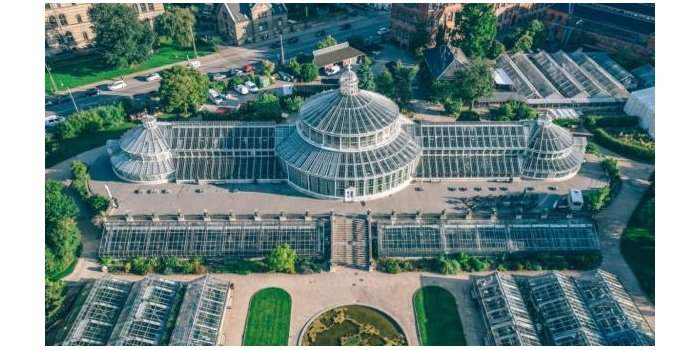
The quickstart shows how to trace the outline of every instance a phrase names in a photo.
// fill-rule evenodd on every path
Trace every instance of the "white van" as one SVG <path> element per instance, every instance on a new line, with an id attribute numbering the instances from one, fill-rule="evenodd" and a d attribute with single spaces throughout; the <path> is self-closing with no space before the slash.
<path id="1" fill-rule="evenodd" d="M 45 116 L 45 128 L 50 128 L 55 126 L 59 124 L 64 121 L 65 118 L 59 116 L 54 113 L 46 113 Z"/>
<path id="2" fill-rule="evenodd" d="M 216 104 L 217 105 L 221 104 L 223 102 L 223 98 L 221 96 L 217 91 L 213 89 L 209 89 L 208 94 L 208 96 L 212 103 Z"/>
<path id="3" fill-rule="evenodd" d="M 570 189 L 567 198 L 567 203 L 570 209 L 576 211 L 578 211 L 582 209 L 584 204 L 584 200 L 583 195 L 581 190 L 577 189 Z"/>

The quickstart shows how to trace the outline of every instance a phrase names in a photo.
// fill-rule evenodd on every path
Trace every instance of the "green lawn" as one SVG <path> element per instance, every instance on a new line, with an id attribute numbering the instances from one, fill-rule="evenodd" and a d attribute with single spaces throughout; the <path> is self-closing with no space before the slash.
<path id="1" fill-rule="evenodd" d="M 291 302 L 291 298 L 287 292 L 279 288 L 266 288 L 255 293 L 252 298 L 250 304 L 247 317 L 243 340 L 243 346 L 288 346 L 288 341 L 290 324 Z"/>
<path id="2" fill-rule="evenodd" d="M 454 346 L 467 345 L 465 339 L 459 315 L 454 297 L 450 292 L 443 288 L 435 286 L 429 286 L 419 289 L 415 294 L 413 300 L 415 314 L 419 337 L 422 346 Z"/>
<path id="3" fill-rule="evenodd" d="M 96 82 L 126 75 L 186 60 L 187 57 L 194 58 L 194 52 L 191 48 L 187 49 L 179 49 L 163 41 L 160 48 L 144 62 L 136 66 L 124 68 L 115 68 L 107 65 L 98 54 L 94 53 L 55 59 L 47 59 L 47 63 L 50 69 L 59 91 Z M 199 43 L 197 47 L 199 57 L 214 52 L 214 48 L 209 45 Z M 48 74 L 44 68 L 45 78 L 45 94 L 50 94 L 54 91 Z"/>

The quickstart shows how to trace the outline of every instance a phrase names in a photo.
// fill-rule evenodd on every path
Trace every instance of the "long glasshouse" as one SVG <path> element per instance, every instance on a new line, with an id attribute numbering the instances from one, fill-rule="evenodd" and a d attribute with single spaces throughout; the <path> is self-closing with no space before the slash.
<path id="1" fill-rule="evenodd" d="M 155 184 L 167 182 L 286 182 L 296 189 L 314 197 L 355 201 L 379 198 L 400 190 L 414 179 L 443 179 L 448 180 L 497 179 L 563 180 L 576 175 L 583 161 L 585 139 L 574 137 L 567 131 L 547 120 L 508 122 L 413 123 L 402 115 L 395 103 L 380 94 L 359 89 L 356 73 L 348 70 L 341 75 L 339 88 L 322 92 L 309 98 L 302 106 L 297 124 L 229 122 L 158 122 L 152 117 L 145 117 L 142 126 L 129 131 L 118 140 L 108 141 L 108 151 L 114 172 L 125 181 L 144 184 Z"/>
<path id="2" fill-rule="evenodd" d="M 66 321 L 70 325 L 63 339 L 63 345 L 73 346 L 82 345 L 89 346 L 112 345 L 117 346 L 140 345 L 217 345 L 229 296 L 230 283 L 218 280 L 208 275 L 188 283 L 167 280 L 155 275 L 150 275 L 137 282 L 130 282 L 107 275 L 91 283 L 84 289 L 86 296 L 81 306 L 73 310 Z"/>
<path id="3" fill-rule="evenodd" d="M 601 270 L 596 270 L 591 276 L 571 277 L 555 271 L 536 276 L 518 276 L 497 272 L 475 279 L 472 294 L 480 308 L 487 327 L 486 345 L 536 345 L 579 346 L 604 345 L 613 346 L 647 346 L 654 345 L 654 334 L 628 293 L 614 274 Z"/>

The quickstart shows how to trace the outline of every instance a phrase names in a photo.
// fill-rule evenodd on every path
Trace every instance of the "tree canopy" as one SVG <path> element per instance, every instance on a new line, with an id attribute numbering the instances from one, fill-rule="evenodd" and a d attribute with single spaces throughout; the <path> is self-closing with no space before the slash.
<path id="1" fill-rule="evenodd" d="M 269 77 L 273 74 L 275 69 L 275 65 L 272 61 L 265 59 L 263 60 L 262 61 L 262 68 L 263 66 L 262 72 L 264 76 Z"/>
<path id="2" fill-rule="evenodd" d="M 495 40 L 497 32 L 497 19 L 493 10 L 493 4 L 481 3 L 472 3 L 468 4 L 464 4 L 462 10 L 456 13 L 455 27 L 452 32 L 454 36 L 453 42 L 462 49 L 466 56 L 476 58 L 487 57 Z"/>
<path id="3" fill-rule="evenodd" d="M 395 88 L 395 94 L 401 104 L 407 104 L 413 96 L 413 89 L 414 81 L 418 71 L 417 67 L 411 66 L 403 66 L 399 64 L 396 69 L 394 74 Z"/>
<path id="4" fill-rule="evenodd" d="M 396 97 L 394 86 L 394 79 L 392 75 L 389 71 L 385 69 L 377 78 L 375 82 L 377 92 L 390 98 Z"/>
<path id="5" fill-rule="evenodd" d="M 45 271 L 47 276 L 53 275 L 66 269 L 75 260 L 80 242 L 80 233 L 77 226 L 76 219 L 78 212 L 78 208 L 75 202 L 65 192 L 65 187 L 62 183 L 55 181 L 47 181 L 45 185 Z"/>
<path id="6" fill-rule="evenodd" d="M 157 38 L 155 33 L 148 24 L 140 21 L 136 12 L 130 5 L 122 4 L 95 4 L 89 9 L 89 14 L 95 33 L 95 46 L 107 64 L 118 67 L 125 67 L 142 62 L 152 54 Z"/>
<path id="7" fill-rule="evenodd" d="M 332 46 L 337 44 L 337 40 L 330 35 L 328 35 L 325 37 L 317 43 L 316 48 L 317 49 L 321 49 Z"/>
<path id="8" fill-rule="evenodd" d="M 367 90 L 374 90 L 375 88 L 374 76 L 371 69 L 371 65 L 372 63 L 370 58 L 364 55 L 357 72 L 357 74 L 359 81 L 359 88 Z"/>
<path id="9" fill-rule="evenodd" d="M 463 103 L 467 104 L 471 107 L 474 101 L 480 97 L 491 95 L 493 89 L 492 70 L 491 63 L 483 59 L 474 59 L 465 69 L 457 72 L 455 77 L 452 96 L 460 99 Z"/>
<path id="10" fill-rule="evenodd" d="M 188 116 L 198 110 L 205 101 L 209 84 L 208 78 L 203 74 L 191 68 L 180 66 L 176 66 L 163 72 L 159 90 L 160 99 L 163 110 L 169 113 L 179 113 L 184 116 Z"/>
<path id="11" fill-rule="evenodd" d="M 318 69 L 314 64 L 310 63 L 305 63 L 300 66 L 300 77 L 302 81 L 307 82 L 315 80 L 318 76 Z"/>
<path id="12" fill-rule="evenodd" d="M 196 22 L 195 16 L 190 9 L 179 7 L 170 7 L 156 19 L 156 28 L 159 34 L 166 36 L 171 39 L 175 45 L 182 48 L 192 46 L 194 39 L 194 29 Z"/>
<path id="13" fill-rule="evenodd" d="M 287 244 L 276 246 L 266 259 L 266 263 L 271 270 L 276 272 L 291 273 L 295 273 L 295 264 L 297 259 L 297 255 L 295 251 Z"/>

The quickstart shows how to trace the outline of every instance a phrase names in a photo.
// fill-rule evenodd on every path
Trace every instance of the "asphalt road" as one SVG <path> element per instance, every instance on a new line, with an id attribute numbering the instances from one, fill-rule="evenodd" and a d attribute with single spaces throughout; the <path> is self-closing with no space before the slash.
<path id="1" fill-rule="evenodd" d="M 382 27 L 389 27 L 389 12 L 371 12 L 372 16 L 366 14 L 323 24 L 297 32 L 285 34 L 283 41 L 290 37 L 298 37 L 299 41 L 294 44 L 284 44 L 285 60 L 302 53 L 311 54 L 317 42 L 322 38 L 316 36 L 317 31 L 324 30 L 340 42 L 347 40 L 350 36 L 357 35 L 366 38 L 377 37 L 376 31 Z M 72 90 L 78 108 L 84 109 L 111 103 L 123 96 L 130 96 L 136 98 L 145 98 L 147 94 L 158 89 L 159 81 L 146 82 L 144 78 L 150 73 L 164 69 L 171 65 L 142 72 L 138 74 L 124 77 L 128 87 L 115 91 L 108 91 L 105 84 L 94 84 Z M 201 66 L 199 70 L 206 73 L 224 71 L 233 67 L 240 68 L 246 64 L 258 61 L 264 58 L 277 62 L 279 58 L 279 40 L 272 40 L 267 42 L 250 45 L 243 47 L 222 47 L 215 53 L 200 57 Z M 68 115 L 76 111 L 72 101 L 68 100 L 62 103 L 46 107 L 46 112 L 53 112 L 60 115 Z M 95 86 L 100 90 L 100 94 L 96 96 L 83 96 L 84 92 Z M 352 27 L 347 30 L 341 30 L 341 26 L 345 23 L 351 23 Z"/>

